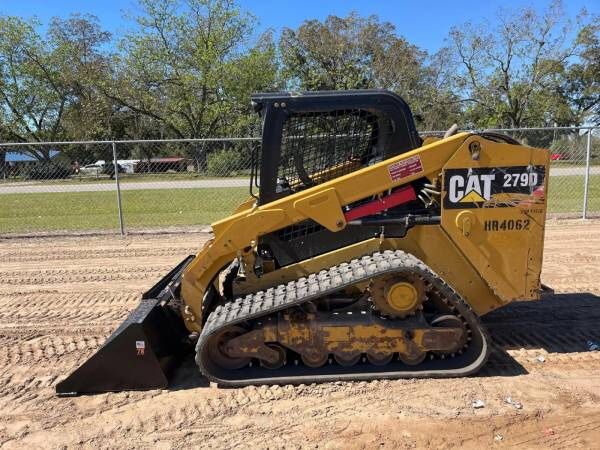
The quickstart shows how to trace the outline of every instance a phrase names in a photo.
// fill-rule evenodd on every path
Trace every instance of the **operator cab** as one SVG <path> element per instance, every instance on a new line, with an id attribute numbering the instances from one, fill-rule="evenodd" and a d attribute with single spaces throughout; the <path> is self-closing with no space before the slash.
<path id="1" fill-rule="evenodd" d="M 419 147 L 422 142 L 417 132 L 412 114 L 406 102 L 396 94 L 385 90 L 350 90 L 346 91 L 325 91 L 298 93 L 284 92 L 255 94 L 252 98 L 252 105 L 263 119 L 261 156 L 256 155 L 252 176 L 252 184 L 260 187 L 258 203 L 263 204 L 355 171 L 360 168 Z M 260 174 L 257 168 L 260 160 Z"/>

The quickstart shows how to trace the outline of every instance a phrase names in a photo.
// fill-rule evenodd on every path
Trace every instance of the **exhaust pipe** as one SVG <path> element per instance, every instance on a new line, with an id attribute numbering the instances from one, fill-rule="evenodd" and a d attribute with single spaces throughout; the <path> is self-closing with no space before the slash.
<path id="1" fill-rule="evenodd" d="M 178 296 L 181 276 L 188 264 L 195 258 L 193 254 L 186 258 L 142 296 L 142 300 L 137 307 L 94 354 L 66 378 L 57 384 L 56 393 L 61 396 L 130 390 L 144 390 L 164 388 L 168 387 L 171 372 L 193 348 L 188 336 L 189 332 L 185 327 L 176 307 L 168 303 Z"/>

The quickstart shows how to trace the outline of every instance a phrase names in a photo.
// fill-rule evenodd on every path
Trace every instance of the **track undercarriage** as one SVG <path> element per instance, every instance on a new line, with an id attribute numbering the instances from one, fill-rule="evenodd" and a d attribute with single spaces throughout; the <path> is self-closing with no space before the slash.
<path id="1" fill-rule="evenodd" d="M 218 305 L 209 316 L 197 344 L 197 361 L 203 373 L 214 381 L 224 385 L 236 386 L 260 383 L 308 383 L 328 380 L 449 376 L 464 376 L 475 372 L 485 363 L 488 352 L 487 337 L 476 316 L 455 292 L 416 257 L 401 251 L 385 251 L 333 267 L 319 273 Z"/>

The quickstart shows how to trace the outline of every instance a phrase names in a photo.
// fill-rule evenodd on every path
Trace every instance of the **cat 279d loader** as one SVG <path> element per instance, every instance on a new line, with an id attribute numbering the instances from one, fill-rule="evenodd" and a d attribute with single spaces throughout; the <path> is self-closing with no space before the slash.
<path id="1" fill-rule="evenodd" d="M 213 237 L 145 294 L 139 306 L 92 357 L 56 386 L 59 394 L 67 394 L 167 387 L 169 368 L 193 349 L 201 374 L 220 385 L 278 384 L 408 377 L 453 377 L 474 374 L 485 364 L 491 346 L 479 317 L 514 300 L 539 300 L 549 158 L 547 151 L 522 145 L 505 135 L 449 131 L 443 139 L 419 137 L 408 105 L 394 93 L 378 90 L 332 92 L 255 94 L 251 102 L 263 119 L 262 147 L 254 156 L 249 197 L 231 216 L 212 224 Z"/>

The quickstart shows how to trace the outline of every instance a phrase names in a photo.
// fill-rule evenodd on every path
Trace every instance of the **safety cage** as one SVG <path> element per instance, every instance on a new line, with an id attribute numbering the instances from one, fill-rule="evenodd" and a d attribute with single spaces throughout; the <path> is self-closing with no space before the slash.
<path id="1" fill-rule="evenodd" d="M 360 168 L 419 147 L 421 142 L 409 106 L 398 96 L 385 90 L 312 91 L 300 94 L 286 92 L 255 94 L 252 98 L 254 109 L 263 117 L 262 146 L 260 157 L 255 157 L 255 165 L 260 162 L 260 170 L 255 166 L 252 172 L 253 185 L 259 186 L 259 204 L 263 204 L 352 172 Z"/>

